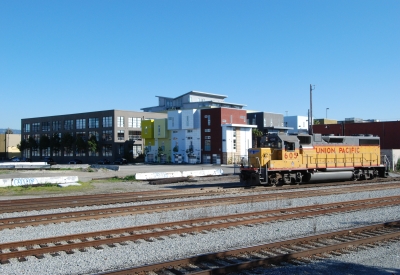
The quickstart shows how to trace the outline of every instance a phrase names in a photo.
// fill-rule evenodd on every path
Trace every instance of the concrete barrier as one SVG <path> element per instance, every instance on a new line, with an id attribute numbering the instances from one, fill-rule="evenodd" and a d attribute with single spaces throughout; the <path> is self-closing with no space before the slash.
<path id="1" fill-rule="evenodd" d="M 0 187 L 17 186 L 35 185 L 42 184 L 49 184 L 47 183 L 54 184 L 78 183 L 78 176 L 65 176 L 63 177 L 38 177 L 22 178 L 0 179 Z"/>
<path id="2" fill-rule="evenodd" d="M 52 166 L 48 164 L 45 162 L 2 162 L 4 163 L 0 163 L 0 169 L 47 169 L 51 167 Z"/>
<path id="3" fill-rule="evenodd" d="M 143 173 L 136 173 L 134 177 L 138 180 L 163 179 L 165 178 L 169 178 L 190 177 L 188 176 L 197 177 L 205 176 L 218 175 L 223 175 L 223 170 L 221 169 L 209 169 L 211 170 L 207 170 L 185 171 L 165 172 Z"/>
<path id="4" fill-rule="evenodd" d="M 91 165 L 92 168 L 101 169 L 101 168 L 117 171 L 119 171 L 119 165 L 110 165 L 112 164 L 108 165 L 94 164 Z"/>

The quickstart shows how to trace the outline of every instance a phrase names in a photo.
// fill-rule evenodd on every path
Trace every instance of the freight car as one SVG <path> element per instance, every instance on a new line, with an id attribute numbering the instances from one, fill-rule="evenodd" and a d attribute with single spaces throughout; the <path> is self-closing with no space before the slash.
<path id="1" fill-rule="evenodd" d="M 309 134 L 290 135 L 283 133 L 271 133 L 262 137 L 258 148 L 252 148 L 248 150 L 248 157 L 247 164 L 243 158 L 240 170 L 240 180 L 247 185 L 270 184 L 274 185 L 281 184 L 295 184 L 326 181 L 337 181 L 371 179 L 377 177 L 383 177 L 387 176 L 388 168 L 388 163 L 385 157 L 380 155 L 380 137 L 371 136 L 323 136 L 319 134 L 307 135 Z"/>

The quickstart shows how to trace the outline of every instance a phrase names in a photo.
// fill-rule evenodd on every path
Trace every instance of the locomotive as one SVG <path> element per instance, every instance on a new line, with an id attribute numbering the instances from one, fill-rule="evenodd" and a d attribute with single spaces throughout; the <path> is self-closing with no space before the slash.
<path id="1" fill-rule="evenodd" d="M 380 138 L 372 135 L 366 136 L 324 136 L 320 134 L 306 134 L 290 135 L 283 132 L 281 133 L 270 133 L 260 138 L 260 147 L 248 149 L 248 160 L 242 159 L 240 171 L 240 180 L 247 185 L 272 184 L 272 185 L 283 184 L 297 184 L 314 182 L 356 180 L 371 179 L 378 177 L 386 177 L 388 172 L 388 163 L 384 156 L 380 156 Z"/>

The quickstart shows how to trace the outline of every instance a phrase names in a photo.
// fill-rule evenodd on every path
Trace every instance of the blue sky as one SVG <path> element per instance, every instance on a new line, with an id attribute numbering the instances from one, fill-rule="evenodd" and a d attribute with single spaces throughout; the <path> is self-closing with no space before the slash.
<path id="1" fill-rule="evenodd" d="M 400 120 L 400 0 L 372 0 L 332 1 L 292 0 L 234 1 L 219 0 L 119 1 L 86 0 L 36 1 L 0 1 L 0 89 L 1 93 L 0 128 L 20 129 L 21 118 L 37 117 L 113 109 L 138 111 L 142 108 L 158 105 L 157 96 L 175 97 L 193 90 L 225 95 L 227 102 L 245 104 L 245 109 L 293 115 L 307 115 L 310 105 L 309 90 L 310 84 L 316 85 L 313 94 L 313 114 L 315 118 L 324 118 L 328 107 L 328 118 L 340 120 L 352 117 L 367 119 Z"/>

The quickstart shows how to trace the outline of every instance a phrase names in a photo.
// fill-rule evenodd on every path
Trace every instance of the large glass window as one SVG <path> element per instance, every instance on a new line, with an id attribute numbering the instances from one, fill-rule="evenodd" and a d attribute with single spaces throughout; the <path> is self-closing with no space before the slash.
<path id="1" fill-rule="evenodd" d="M 124 134 L 124 130 L 118 130 L 117 137 L 118 135 L 118 140 L 125 140 Z"/>
<path id="2" fill-rule="evenodd" d="M 77 138 L 80 137 L 85 141 L 87 140 L 86 132 L 76 132 L 76 136 Z"/>
<path id="3" fill-rule="evenodd" d="M 99 128 L 99 118 L 89 118 L 89 128 Z"/>
<path id="4" fill-rule="evenodd" d="M 142 153 L 142 147 L 139 145 L 134 145 L 132 148 L 132 150 L 133 156 L 137 157 L 138 155 Z"/>
<path id="5" fill-rule="evenodd" d="M 132 117 L 128 118 L 128 127 L 131 128 L 141 128 L 141 120 L 143 119 L 139 118 Z"/>
<path id="6" fill-rule="evenodd" d="M 52 124 L 52 130 L 55 131 L 60 131 L 61 129 L 61 121 L 53 121 Z"/>
<path id="7" fill-rule="evenodd" d="M 101 126 L 106 127 L 111 127 L 113 126 L 112 121 L 112 117 L 110 116 L 108 117 L 103 117 L 103 125 Z"/>
<path id="8" fill-rule="evenodd" d="M 106 144 L 102 146 L 102 155 L 105 156 L 112 156 L 112 145 L 108 144 Z"/>
<path id="9" fill-rule="evenodd" d="M 113 140 L 112 135 L 112 130 L 104 130 L 103 133 L 103 138 L 102 136 L 103 141 L 111 141 Z"/>
<path id="10" fill-rule="evenodd" d="M 124 127 L 124 117 L 120 116 L 121 117 L 117 117 L 117 127 Z"/>
<path id="11" fill-rule="evenodd" d="M 50 132 L 50 122 L 43 122 L 41 123 L 42 125 L 42 131 L 48 132 L 49 130 Z"/>
<path id="12" fill-rule="evenodd" d="M 46 149 L 42 149 L 42 157 L 50 156 L 50 148 L 44 148 Z"/>
<path id="13" fill-rule="evenodd" d="M 32 123 L 32 131 L 35 132 L 39 132 L 40 130 L 40 123 Z"/>
<path id="14" fill-rule="evenodd" d="M 24 132 L 30 132 L 30 124 L 24 124 Z"/>
<path id="15" fill-rule="evenodd" d="M 206 138 L 205 143 L 204 150 L 207 151 L 211 151 L 211 140 L 207 139 Z"/>
<path id="16" fill-rule="evenodd" d="M 95 137 L 98 142 L 99 140 L 99 132 L 97 131 L 89 131 L 89 136 L 88 134 L 89 140 L 93 135 Z"/>
<path id="17" fill-rule="evenodd" d="M 64 130 L 72 130 L 74 129 L 73 124 L 73 120 L 65 120 L 64 123 Z"/>
<path id="18" fill-rule="evenodd" d="M 129 140 L 132 141 L 141 139 L 141 131 L 129 131 Z"/>
<path id="19" fill-rule="evenodd" d="M 76 129 L 85 129 L 86 127 L 86 120 L 84 119 L 77 119 L 76 122 Z"/>

